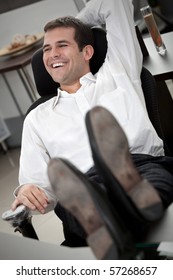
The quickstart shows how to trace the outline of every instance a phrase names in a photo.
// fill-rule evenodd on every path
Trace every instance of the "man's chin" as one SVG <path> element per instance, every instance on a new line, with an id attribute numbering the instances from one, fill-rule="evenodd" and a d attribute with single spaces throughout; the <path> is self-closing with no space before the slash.
<path id="1" fill-rule="evenodd" d="M 52 76 L 53 81 L 60 84 L 62 80 L 62 79 L 55 77 L 57 76 L 52 75 L 51 78 Z"/>

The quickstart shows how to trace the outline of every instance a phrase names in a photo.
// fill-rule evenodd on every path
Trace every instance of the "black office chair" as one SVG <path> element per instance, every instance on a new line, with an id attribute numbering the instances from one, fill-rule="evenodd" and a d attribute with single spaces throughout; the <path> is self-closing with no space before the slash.
<path id="1" fill-rule="evenodd" d="M 173 156 L 172 155 L 168 146 L 166 135 L 164 133 L 161 124 L 159 110 L 157 92 L 157 87 L 156 82 L 154 78 L 150 72 L 144 66 L 142 69 L 141 75 L 141 79 L 142 87 L 144 95 L 146 106 L 149 118 L 154 127 L 156 131 L 159 136 L 163 141 L 165 153 L 165 155 L 169 156 Z"/>
<path id="2" fill-rule="evenodd" d="M 58 84 L 54 82 L 46 70 L 43 63 L 42 54 L 43 56 L 42 49 L 38 49 L 33 55 L 31 63 L 37 90 L 40 96 L 40 98 L 33 103 L 28 110 L 27 115 L 33 109 L 39 105 L 57 94 L 57 90 Z M 141 80 L 148 113 L 149 117 L 159 136 L 163 139 L 166 153 L 169 153 L 163 132 L 160 123 L 158 108 L 156 86 L 155 81 L 153 77 L 149 71 L 143 67 L 141 74 Z M 95 52 L 92 60 L 91 61 L 91 70 L 94 75 L 104 62 L 105 57 L 107 49 L 106 32 L 102 29 L 97 27 L 93 29 L 95 41 Z M 38 239 L 38 237 L 32 225 L 30 216 L 24 214 L 24 208 L 21 206 L 23 213 L 23 221 L 20 220 L 19 223 L 15 220 L 11 219 L 6 219 L 4 214 L 4 219 L 9 220 L 15 228 L 15 229 L 21 232 L 25 236 L 33 238 Z"/>

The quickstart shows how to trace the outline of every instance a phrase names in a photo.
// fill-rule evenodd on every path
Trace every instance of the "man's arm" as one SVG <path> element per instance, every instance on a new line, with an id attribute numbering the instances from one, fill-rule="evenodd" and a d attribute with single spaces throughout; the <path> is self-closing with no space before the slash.
<path id="1" fill-rule="evenodd" d="M 17 208 L 16 207 L 22 204 L 26 206 L 30 209 L 34 211 L 36 210 L 43 214 L 46 212 L 47 212 L 46 209 L 48 207 L 49 203 L 48 197 L 46 195 L 44 191 L 39 188 L 35 185 L 30 184 L 26 184 L 21 187 L 17 193 L 16 197 L 11 207 L 13 211 Z"/>
<path id="2" fill-rule="evenodd" d="M 133 13 L 133 6 L 131 0 L 90 0 L 86 5 L 86 6 L 77 16 L 78 18 L 92 26 L 97 25 L 105 25 L 107 33 L 108 49 L 109 63 L 113 62 L 112 63 L 112 67 L 116 68 L 116 73 L 123 71 L 122 67 L 124 68 L 131 81 L 135 84 L 135 82 L 139 83 L 142 66 L 142 54 L 136 34 Z"/>
<path id="3" fill-rule="evenodd" d="M 37 210 L 42 213 L 47 212 L 51 210 L 55 207 L 57 200 L 53 192 L 48 180 L 47 171 L 47 167 L 50 157 L 36 130 L 31 119 L 27 117 L 24 122 L 22 137 L 21 153 L 20 157 L 19 178 L 19 182 L 20 186 L 15 189 L 14 193 L 15 199 L 12 205 L 13 211 L 18 205 L 23 204 L 28 207 L 32 210 Z"/>

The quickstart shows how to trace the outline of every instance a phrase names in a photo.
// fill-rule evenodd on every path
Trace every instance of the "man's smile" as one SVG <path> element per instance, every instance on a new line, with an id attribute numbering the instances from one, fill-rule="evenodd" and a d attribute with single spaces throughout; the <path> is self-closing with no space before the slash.
<path id="1" fill-rule="evenodd" d="M 55 63 L 51 64 L 52 68 L 56 68 L 61 67 L 65 65 L 65 63 L 61 63 L 63 62 L 59 63 Z"/>

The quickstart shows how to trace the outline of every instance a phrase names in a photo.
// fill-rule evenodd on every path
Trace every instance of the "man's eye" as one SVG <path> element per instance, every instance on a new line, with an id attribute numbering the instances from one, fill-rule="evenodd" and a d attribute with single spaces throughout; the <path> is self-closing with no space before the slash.
<path id="1" fill-rule="evenodd" d="M 43 50 L 43 54 L 44 53 L 50 50 L 49 48 L 44 48 Z"/>
<path id="2" fill-rule="evenodd" d="M 60 47 L 66 47 L 68 45 L 66 44 L 62 44 L 58 47 L 62 48 Z"/>

